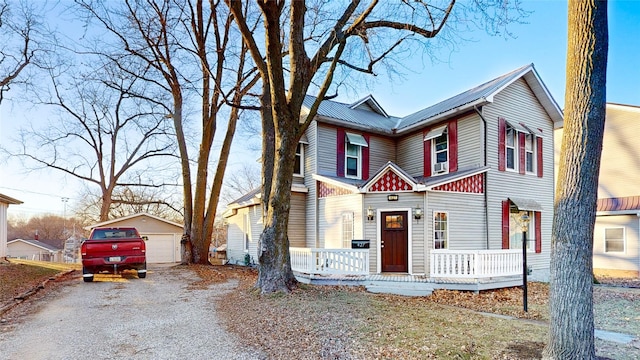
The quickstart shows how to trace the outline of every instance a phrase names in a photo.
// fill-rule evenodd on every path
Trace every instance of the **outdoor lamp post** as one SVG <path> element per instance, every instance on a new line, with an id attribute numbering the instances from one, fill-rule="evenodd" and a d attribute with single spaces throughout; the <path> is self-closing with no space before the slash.
<path id="1" fill-rule="evenodd" d="M 522 236 L 523 265 L 523 306 L 524 312 L 528 312 L 527 297 L 527 249 L 526 245 L 528 225 L 530 220 L 528 215 L 525 211 L 521 216 Z"/>

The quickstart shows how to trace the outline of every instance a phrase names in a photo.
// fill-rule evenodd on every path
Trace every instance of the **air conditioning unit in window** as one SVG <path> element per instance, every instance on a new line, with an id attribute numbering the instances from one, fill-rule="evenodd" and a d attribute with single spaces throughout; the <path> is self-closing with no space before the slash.
<path id="1" fill-rule="evenodd" d="M 433 166 L 434 173 L 443 173 L 447 171 L 447 162 L 442 162 L 444 163 L 435 163 Z"/>

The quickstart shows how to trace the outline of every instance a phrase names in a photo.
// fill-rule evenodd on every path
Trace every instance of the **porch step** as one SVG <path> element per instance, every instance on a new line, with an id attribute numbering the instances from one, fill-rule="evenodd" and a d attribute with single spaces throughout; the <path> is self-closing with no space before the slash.
<path id="1" fill-rule="evenodd" d="M 383 293 L 407 296 L 428 296 L 432 294 L 434 288 L 432 283 L 422 282 L 391 281 L 363 281 L 363 284 L 369 292 L 376 293 Z"/>

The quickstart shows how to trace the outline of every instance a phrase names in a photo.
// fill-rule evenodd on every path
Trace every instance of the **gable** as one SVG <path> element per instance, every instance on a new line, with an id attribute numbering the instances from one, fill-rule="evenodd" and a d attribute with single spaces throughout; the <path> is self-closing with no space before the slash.
<path id="1" fill-rule="evenodd" d="M 390 192 L 409 191 L 413 190 L 413 185 L 408 182 L 402 177 L 395 172 L 391 169 L 389 169 L 381 175 L 378 180 L 373 183 L 366 189 L 370 192 Z"/>
<path id="2" fill-rule="evenodd" d="M 434 191 L 452 192 L 471 193 L 480 194 L 484 193 L 484 174 L 482 173 L 440 185 L 431 189 Z"/>
<path id="3" fill-rule="evenodd" d="M 92 229 L 98 227 L 135 227 L 139 233 L 182 233 L 183 229 L 182 225 L 148 214 L 141 213 L 96 224 L 93 224 L 85 229 Z"/>

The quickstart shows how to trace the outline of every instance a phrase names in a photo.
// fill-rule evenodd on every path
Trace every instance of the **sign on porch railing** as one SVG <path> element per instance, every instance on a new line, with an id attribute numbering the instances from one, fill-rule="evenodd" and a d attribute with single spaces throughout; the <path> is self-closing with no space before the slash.
<path id="1" fill-rule="evenodd" d="M 455 278 L 478 278 L 519 275 L 522 274 L 522 251 L 517 249 L 512 250 L 431 250 L 430 259 L 430 277 Z"/>
<path id="2" fill-rule="evenodd" d="M 351 274 L 364 275 L 369 274 L 369 249 L 328 249 L 296 248 L 291 247 L 290 250 L 291 266 L 293 271 L 311 274 Z"/>

